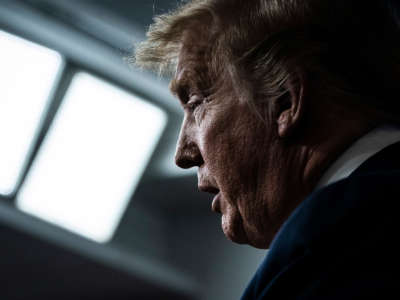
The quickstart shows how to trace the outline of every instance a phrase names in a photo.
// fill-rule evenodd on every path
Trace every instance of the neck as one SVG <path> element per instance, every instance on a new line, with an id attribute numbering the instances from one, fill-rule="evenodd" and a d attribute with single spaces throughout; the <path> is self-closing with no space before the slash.
<path id="1" fill-rule="evenodd" d="M 343 152 L 347 149 L 358 139 L 374 128 L 376 125 L 371 124 L 355 119 L 349 119 L 351 120 L 331 123 L 335 126 L 326 127 L 318 133 L 314 134 L 313 138 L 316 142 L 305 146 L 299 151 L 306 154 L 301 155 L 305 158 L 304 168 L 302 171 L 303 185 L 306 189 L 304 192 L 308 195 L 313 191 L 321 178 L 326 171 Z"/>

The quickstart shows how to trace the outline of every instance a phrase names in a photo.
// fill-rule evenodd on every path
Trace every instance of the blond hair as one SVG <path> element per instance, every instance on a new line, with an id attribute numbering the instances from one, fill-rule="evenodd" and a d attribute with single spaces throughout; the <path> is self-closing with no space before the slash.
<path id="1" fill-rule="evenodd" d="M 135 59 L 136 65 L 155 70 L 160 74 L 174 72 L 183 41 L 184 32 L 195 32 L 197 25 L 202 24 L 202 30 L 207 32 L 207 66 L 213 82 L 226 82 L 227 77 L 240 92 L 247 91 L 246 97 L 261 101 L 265 99 L 278 98 L 287 92 L 283 85 L 289 80 L 296 84 L 297 79 L 296 72 L 301 69 L 319 88 L 319 92 L 329 95 L 337 94 L 334 98 L 346 101 L 350 99 L 392 112 L 400 106 L 397 102 L 389 99 L 395 93 L 400 96 L 400 88 L 398 82 L 400 78 L 400 42 L 398 29 L 380 0 L 363 1 L 358 0 L 193 0 L 180 5 L 175 11 L 156 17 L 147 34 L 147 39 L 136 48 Z"/>

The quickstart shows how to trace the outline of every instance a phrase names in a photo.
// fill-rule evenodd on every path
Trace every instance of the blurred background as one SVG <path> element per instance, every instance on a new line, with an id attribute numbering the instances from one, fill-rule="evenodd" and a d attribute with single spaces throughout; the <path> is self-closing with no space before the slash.
<path id="1" fill-rule="evenodd" d="M 0 233 L 1 299 L 46 299 L 51 296 L 60 299 L 238 299 L 265 255 L 264 251 L 234 244 L 227 240 L 222 233 L 219 216 L 211 212 L 212 196 L 198 192 L 196 170 L 180 170 L 172 163 L 182 116 L 178 103 L 168 92 L 168 80 L 129 66 L 125 59 L 132 54 L 134 44 L 144 39 L 146 28 L 151 24 L 153 16 L 173 9 L 178 3 L 173 0 L 0 0 Z"/>

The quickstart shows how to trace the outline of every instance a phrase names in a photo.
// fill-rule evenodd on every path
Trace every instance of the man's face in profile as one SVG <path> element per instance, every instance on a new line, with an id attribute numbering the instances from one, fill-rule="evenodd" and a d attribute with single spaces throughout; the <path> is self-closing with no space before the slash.
<path id="1" fill-rule="evenodd" d="M 176 154 L 176 164 L 183 168 L 198 167 L 198 183 L 200 190 L 215 194 L 212 209 L 222 214 L 222 230 L 231 240 L 261 248 L 268 248 L 276 233 L 296 207 L 314 190 L 333 161 L 359 137 L 384 120 L 392 119 L 390 110 L 381 111 L 369 103 L 385 89 L 389 94 L 398 90 L 398 82 L 389 78 L 398 78 L 398 68 L 391 63 L 398 58 L 391 51 L 381 52 L 382 44 L 398 49 L 398 28 L 386 21 L 386 14 L 378 11 L 382 6 L 380 1 L 365 2 L 365 13 L 354 16 L 361 2 L 355 1 L 271 1 L 197 1 L 190 1 L 173 13 L 157 18 L 148 35 L 149 39 L 138 48 L 137 55 L 139 65 L 165 71 L 177 62 L 176 74 L 170 89 L 180 100 L 185 113 Z M 363 26 L 374 23 L 366 30 Z"/>
<path id="2" fill-rule="evenodd" d="M 233 87 L 221 87 L 219 92 L 213 95 L 206 95 L 203 87 L 207 70 L 202 51 L 197 47 L 186 46 L 181 49 L 176 75 L 171 85 L 171 89 L 181 102 L 185 114 L 177 147 L 176 160 L 177 165 L 183 168 L 198 167 L 198 186 L 200 190 L 215 194 L 212 204 L 212 210 L 222 214 L 222 227 L 226 236 L 233 241 L 240 243 L 247 243 L 259 248 L 267 248 L 282 221 L 293 207 L 290 193 L 296 191 L 295 187 L 290 190 L 283 189 L 282 185 L 288 172 L 288 166 L 275 140 L 276 134 L 276 126 L 270 126 L 254 113 L 246 101 L 241 100 L 235 95 Z"/>

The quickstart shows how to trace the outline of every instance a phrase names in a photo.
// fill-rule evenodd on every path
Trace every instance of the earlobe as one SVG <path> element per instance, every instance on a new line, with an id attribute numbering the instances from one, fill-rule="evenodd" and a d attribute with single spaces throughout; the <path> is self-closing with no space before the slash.
<path id="1" fill-rule="evenodd" d="M 278 112 L 277 117 L 278 133 L 279 137 L 284 138 L 289 137 L 287 136 L 292 135 L 301 122 L 303 118 L 304 111 L 305 89 L 305 83 L 304 76 L 298 76 L 298 77 L 295 83 L 289 80 L 285 83 L 284 87 L 287 89 L 287 93 L 281 97 L 285 97 L 283 100 L 279 98 L 277 102 L 278 104 L 277 110 Z"/>

